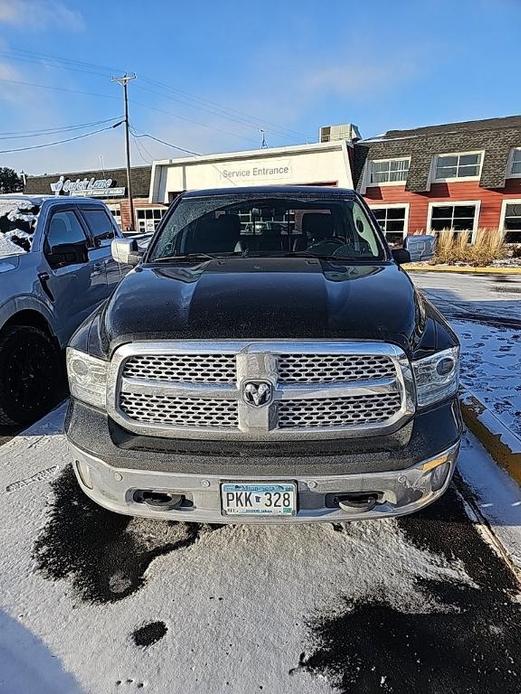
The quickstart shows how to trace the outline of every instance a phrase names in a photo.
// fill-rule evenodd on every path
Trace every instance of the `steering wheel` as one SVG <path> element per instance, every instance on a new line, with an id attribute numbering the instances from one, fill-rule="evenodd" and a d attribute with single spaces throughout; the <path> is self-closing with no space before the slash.
<path id="1" fill-rule="evenodd" d="M 336 249 L 344 245 L 344 242 L 338 238 L 334 237 L 330 237 L 332 238 L 322 240 L 310 246 L 306 250 L 306 252 L 317 252 L 322 255 L 332 255 Z"/>

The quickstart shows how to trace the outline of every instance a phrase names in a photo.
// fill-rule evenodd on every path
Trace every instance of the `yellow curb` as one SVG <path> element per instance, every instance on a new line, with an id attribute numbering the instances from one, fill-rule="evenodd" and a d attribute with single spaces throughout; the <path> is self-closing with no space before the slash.
<path id="1" fill-rule="evenodd" d="M 507 471 L 511 477 L 521 485 L 521 440 L 512 432 L 482 403 L 473 395 L 465 392 L 460 399 L 463 417 L 466 425 L 477 437 L 495 461 Z"/>
<path id="2" fill-rule="evenodd" d="M 510 274 L 517 275 L 521 275 L 521 267 L 499 267 L 487 266 L 483 267 L 463 266 L 432 265 L 427 264 L 408 263 L 401 266 L 406 270 L 411 271 L 442 272 L 451 273 L 485 274 L 496 274 L 505 275 Z"/>

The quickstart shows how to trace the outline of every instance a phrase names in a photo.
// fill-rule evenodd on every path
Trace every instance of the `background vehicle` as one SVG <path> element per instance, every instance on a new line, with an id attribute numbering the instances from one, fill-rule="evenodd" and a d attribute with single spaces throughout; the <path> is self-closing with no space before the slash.
<path id="1" fill-rule="evenodd" d="M 0 425 L 24 424 L 31 421 L 46 411 L 56 398 L 63 372 L 61 352 L 74 330 L 111 292 L 129 266 L 121 267 L 111 256 L 111 242 L 122 235 L 103 202 L 84 197 L 24 196 L 0 196 Z"/>
<path id="2" fill-rule="evenodd" d="M 115 258 L 139 265 L 125 277 L 101 311 L 97 311 L 75 332 L 66 353 L 72 399 L 66 429 L 80 485 L 91 498 L 113 511 L 161 518 L 215 522 L 340 520 L 408 514 L 439 498 L 449 484 L 455 465 L 462 430 L 457 398 L 459 346 L 457 337 L 439 313 L 417 291 L 399 264 L 411 260 L 406 248 L 391 251 L 364 201 L 351 190 L 305 187 L 265 187 L 191 192 L 178 197 L 152 240 L 142 262 L 132 240 L 114 240 Z"/>

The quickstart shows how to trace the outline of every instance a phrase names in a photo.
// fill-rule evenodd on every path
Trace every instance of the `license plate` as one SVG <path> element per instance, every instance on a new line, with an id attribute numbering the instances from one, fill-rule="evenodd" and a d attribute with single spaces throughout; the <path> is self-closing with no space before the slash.
<path id="1" fill-rule="evenodd" d="M 296 484 L 289 482 L 285 483 L 221 483 L 221 490 L 222 510 L 224 515 L 237 515 L 290 516 L 296 514 Z"/>

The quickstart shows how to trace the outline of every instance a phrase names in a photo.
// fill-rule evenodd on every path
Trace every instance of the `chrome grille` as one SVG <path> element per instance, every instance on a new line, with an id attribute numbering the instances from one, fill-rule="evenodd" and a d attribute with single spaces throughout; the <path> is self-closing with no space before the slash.
<path id="1" fill-rule="evenodd" d="M 238 423 L 237 408 L 237 403 L 233 401 L 190 398 L 178 398 L 161 395 L 121 394 L 120 405 L 122 411 L 137 422 L 167 424 L 179 427 L 237 427 Z"/>
<path id="2" fill-rule="evenodd" d="M 278 367 L 279 381 L 283 383 L 323 383 L 342 382 L 358 380 L 365 380 L 390 376 L 395 373 L 395 367 L 391 358 L 384 355 L 346 355 L 336 354 L 332 355 L 324 354 L 285 354 L 278 357 Z"/>
<path id="3" fill-rule="evenodd" d="M 289 400 L 280 402 L 278 412 L 279 428 L 336 427 L 349 427 L 355 425 L 366 425 L 370 423 L 382 423 L 389 419 L 400 408 L 400 395 L 396 393 L 387 393 L 383 394 L 373 394 L 349 398 L 304 400 Z"/>
<path id="4" fill-rule="evenodd" d="M 109 368 L 107 404 L 109 415 L 129 431 L 171 437 L 226 439 L 253 441 L 323 439 L 346 436 L 367 436 L 369 432 L 386 433 L 414 412 L 414 388 L 409 362 L 403 352 L 393 345 L 367 342 L 285 341 L 208 341 L 175 340 L 160 342 L 143 342 L 124 345 L 116 350 Z M 250 396 L 260 385 L 271 392 L 262 402 Z"/>
<path id="5" fill-rule="evenodd" d="M 233 383 L 236 377 L 236 364 L 235 355 L 217 354 L 192 355 L 180 354 L 173 355 L 143 355 L 130 357 L 125 363 L 123 376 L 151 380 L 167 380 L 188 383 Z"/>

